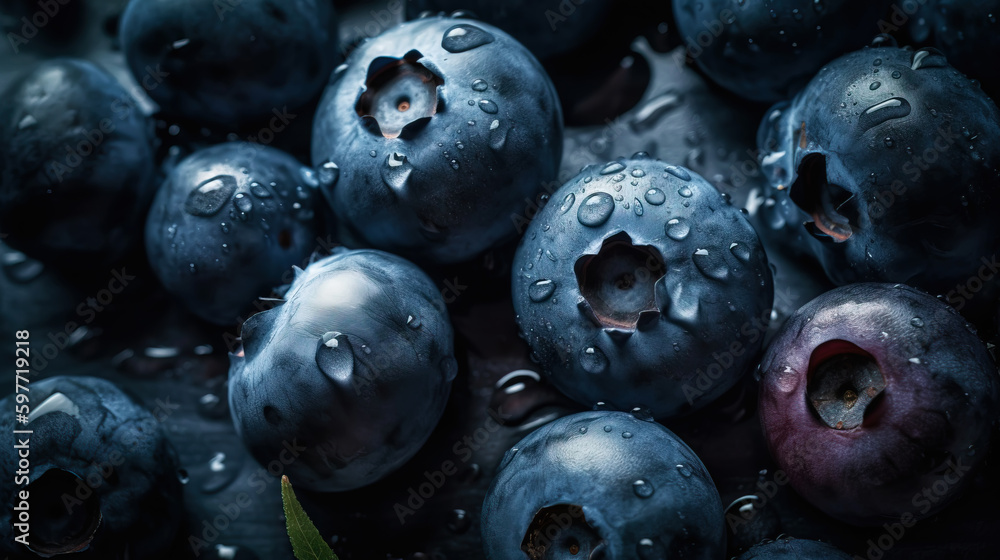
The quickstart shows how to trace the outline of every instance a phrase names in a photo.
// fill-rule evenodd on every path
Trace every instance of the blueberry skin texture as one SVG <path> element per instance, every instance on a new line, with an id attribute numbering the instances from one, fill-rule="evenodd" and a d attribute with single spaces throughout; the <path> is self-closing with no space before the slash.
<path id="1" fill-rule="evenodd" d="M 851 560 L 852 556 L 831 545 L 818 541 L 789 538 L 782 538 L 771 542 L 757 544 L 735 560 Z"/>
<path id="2" fill-rule="evenodd" d="M 86 501 L 88 490 L 98 497 L 102 519 L 95 537 L 87 550 L 71 555 L 82 560 L 117 558 L 126 550 L 135 558 L 163 558 L 177 531 L 182 514 L 182 488 L 178 478 L 176 452 L 167 439 L 158 420 L 109 381 L 97 378 L 60 376 L 30 383 L 32 410 L 39 413 L 41 404 L 59 392 L 67 399 L 64 405 L 33 419 L 27 426 L 15 423 L 14 414 L 3 414 L 0 425 L 8 435 L 15 429 L 30 429 L 31 483 L 54 469 L 69 471 L 84 479 L 83 489 L 71 488 L 70 496 Z M 0 512 L 0 526 L 10 527 L 14 517 L 15 494 L 24 487 L 14 485 L 18 451 L 9 444 L 0 454 L 0 467 L 4 508 Z M 1 553 L 37 558 L 5 537 L 0 543 Z M 41 525 L 44 510 L 41 503 L 32 503 L 32 522 Z M 8 395 L 0 404 L 7 410 L 14 411 L 14 395 Z"/>
<path id="3" fill-rule="evenodd" d="M 995 104 L 978 87 L 951 67 L 937 51 L 923 49 L 915 52 L 889 46 L 853 52 L 826 66 L 790 104 L 777 105 L 762 123 L 758 138 L 763 154 L 763 170 L 773 188 L 768 195 L 777 203 L 761 208 L 765 225 L 817 259 L 835 285 L 866 281 L 906 283 L 945 297 L 960 310 L 973 300 L 973 307 L 983 307 L 996 296 L 988 289 L 969 299 L 955 292 L 957 283 L 964 285 L 999 248 L 1000 223 L 994 218 L 1000 211 L 1000 176 L 1000 115 Z M 851 235 L 840 242 L 815 224 L 817 212 Z M 820 201 L 829 195 L 828 206 Z"/>
<path id="4" fill-rule="evenodd" d="M 533 219 L 517 251 L 513 269 L 513 301 L 518 327 L 551 382 L 568 396 L 589 407 L 603 401 L 617 409 L 648 408 L 657 419 L 694 411 L 721 395 L 756 364 L 773 299 L 773 283 L 765 252 L 747 218 L 705 180 L 683 168 L 641 157 L 589 166 L 559 189 Z M 633 246 L 651 246 L 664 258 L 665 270 L 646 276 L 655 280 L 653 309 L 643 312 L 635 328 L 610 327 L 591 311 L 604 306 L 603 299 L 583 294 L 575 268 L 580 259 L 600 252 L 605 241 L 625 232 Z M 635 278 L 658 269 L 654 261 L 635 263 Z M 582 224 L 583 218 L 591 218 L 592 227 Z M 712 353 L 723 353 L 718 361 Z"/>
<path id="5" fill-rule="evenodd" d="M 128 66 L 137 80 L 166 114 L 195 121 L 235 127 L 269 118 L 273 111 L 294 110 L 319 94 L 340 57 L 338 48 L 337 19 L 330 0 L 292 0 L 285 2 L 266 0 L 243 0 L 237 3 L 207 2 L 200 0 L 131 0 L 121 18 L 120 39 Z"/>
<path id="6" fill-rule="evenodd" d="M 457 369 L 453 346 L 453 333 L 442 298 L 432 281 L 410 262 L 379 250 L 346 251 L 313 263 L 296 277 L 282 306 L 254 315 L 243 324 L 243 350 L 231 356 L 229 400 L 236 428 L 252 455 L 264 466 L 280 456 L 289 441 L 306 448 L 284 471 L 298 487 L 325 492 L 345 491 L 371 484 L 399 468 L 422 447 L 443 413 Z"/>
<path id="7" fill-rule="evenodd" d="M 983 343 L 956 311 L 927 294 L 903 285 L 865 283 L 837 288 L 807 303 L 790 318 L 774 338 L 761 364 L 760 419 L 772 454 L 798 493 L 829 515 L 854 525 L 879 525 L 908 511 L 917 520 L 937 513 L 961 494 L 973 477 L 963 469 L 975 469 L 987 453 L 991 432 L 1000 417 L 1000 392 L 995 365 Z M 885 380 L 885 389 L 866 410 L 863 423 L 852 429 L 833 429 L 821 421 L 808 401 L 807 378 L 815 349 L 825 342 L 837 340 L 851 342 L 874 359 Z M 920 493 L 926 488 L 937 488 L 945 480 L 948 492 L 934 504 Z M 963 471 L 957 480 L 949 461 Z"/>
<path id="8" fill-rule="evenodd" d="M 865 45 L 880 31 L 878 23 L 892 2 L 885 0 L 774 0 L 770 1 L 720 0 L 678 0 L 673 3 L 674 16 L 681 36 L 689 55 L 712 80 L 741 97 L 757 102 L 772 103 L 789 97 L 806 84 L 820 67 L 842 54 Z"/>
<path id="9" fill-rule="evenodd" d="M 407 3 L 407 15 L 410 20 L 427 11 L 451 13 L 460 10 L 467 10 L 476 18 L 502 29 L 524 45 L 537 57 L 541 59 L 570 51 L 597 35 L 610 14 L 613 3 L 608 0 L 590 0 L 572 3 L 573 12 L 568 12 L 562 0 L 503 0 L 499 1 L 481 0 L 417 0 Z"/>
<path id="10" fill-rule="evenodd" d="M 8 234 L 5 243 L 47 264 L 75 271 L 103 268 L 123 256 L 137 244 L 142 219 L 155 190 L 156 182 L 152 143 L 152 123 L 144 116 L 126 91 L 109 73 L 89 62 L 75 59 L 52 59 L 15 79 L 1 95 L 0 111 L 0 230 Z"/>
<path id="11" fill-rule="evenodd" d="M 467 19 L 431 17 L 402 24 L 359 46 L 350 56 L 345 69 L 336 73 L 320 104 L 314 124 L 312 157 L 317 169 L 329 160 L 340 166 L 340 181 L 322 190 L 339 220 L 341 238 L 352 245 L 365 245 L 397 253 L 420 262 L 455 263 L 464 261 L 518 234 L 510 215 L 524 214 L 526 204 L 544 184 L 556 179 L 562 152 L 562 113 L 555 90 L 541 66 L 523 46 L 495 27 Z M 411 123 L 397 138 L 387 138 L 369 126 L 373 119 L 363 119 L 355 110 L 370 70 L 390 58 L 400 59 L 412 51 L 423 57 L 416 61 L 444 82 L 436 88 L 438 109 L 432 117 Z M 455 54 L 443 47 L 445 34 L 457 26 L 471 26 L 466 36 L 492 41 Z"/>
<path id="12" fill-rule="evenodd" d="M 910 27 L 911 34 L 916 41 L 923 42 L 927 40 L 946 54 L 950 62 L 959 70 L 980 81 L 984 90 L 996 100 L 1000 94 L 1000 73 L 989 55 L 1000 51 L 1000 26 L 997 19 L 1000 15 L 1000 0 L 930 0 L 922 8 Z"/>
<path id="13" fill-rule="evenodd" d="M 237 142 L 205 148 L 190 155 L 173 168 L 155 198 L 146 225 L 146 246 L 151 266 L 165 288 L 193 313 L 206 321 L 221 325 L 236 323 L 256 298 L 269 295 L 271 288 L 292 281 L 292 265 L 304 264 L 316 246 L 317 225 L 313 208 L 317 196 L 315 173 L 284 152 L 257 144 Z"/>
<path id="14" fill-rule="evenodd" d="M 725 555 L 725 532 L 721 500 L 710 475 L 696 454 L 673 433 L 658 423 L 638 419 L 627 413 L 598 410 L 562 417 L 534 431 L 507 452 L 484 501 L 482 513 L 483 545 L 487 560 L 524 560 L 521 544 L 539 509 L 566 504 L 582 508 L 583 518 L 603 543 L 606 560 L 671 557 L 715 559 Z M 566 550 L 555 550 L 551 558 L 576 558 Z M 586 555 L 590 543 L 581 542 L 581 557 L 595 557 Z"/>

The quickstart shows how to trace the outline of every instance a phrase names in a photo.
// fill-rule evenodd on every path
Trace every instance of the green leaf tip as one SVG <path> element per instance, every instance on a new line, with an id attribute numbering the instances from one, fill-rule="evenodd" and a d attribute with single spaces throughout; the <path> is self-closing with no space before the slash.
<path id="1" fill-rule="evenodd" d="M 339 560 L 323 539 L 318 530 L 308 516 L 295 496 L 292 486 L 287 476 L 282 476 L 281 488 L 283 507 L 286 520 L 286 527 L 296 560 Z"/>

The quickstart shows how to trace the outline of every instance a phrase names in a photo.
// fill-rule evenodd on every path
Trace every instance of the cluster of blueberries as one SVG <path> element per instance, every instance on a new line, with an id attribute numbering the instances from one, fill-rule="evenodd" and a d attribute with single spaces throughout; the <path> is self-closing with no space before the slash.
<path id="1" fill-rule="evenodd" d="M 84 59 L 50 58 L 14 79 L 0 96 L 0 226 L 5 244 L 67 276 L 102 271 L 139 250 L 175 302 L 210 324 L 229 325 L 241 319 L 240 343 L 230 355 L 228 399 L 237 432 L 254 458 L 266 465 L 292 440 L 306 449 L 284 472 L 298 488 L 339 493 L 376 484 L 414 458 L 440 422 L 460 367 L 448 305 L 431 276 L 443 267 L 460 267 L 505 244 L 519 243 L 508 266 L 517 328 L 548 383 L 588 410 L 543 424 L 509 451 L 497 468 L 482 507 L 480 534 L 489 560 L 723 558 L 731 555 L 722 500 L 704 464 L 682 440 L 658 422 L 699 412 L 753 373 L 759 381 L 759 416 L 769 450 L 799 496 L 838 521 L 861 526 L 918 522 L 948 507 L 971 483 L 1000 424 L 1000 378 L 984 337 L 996 332 L 1000 282 L 992 282 L 1000 238 L 1000 112 L 991 95 L 999 94 L 997 0 L 891 3 L 887 0 L 673 0 L 670 29 L 688 64 L 731 95 L 762 104 L 757 144 L 762 181 L 743 208 L 692 169 L 645 152 L 588 165 L 567 181 L 558 181 L 564 146 L 564 100 L 544 64 L 595 38 L 620 10 L 640 20 L 644 3 L 421 0 L 407 3 L 408 21 L 352 45 L 343 61 L 337 16 L 331 0 L 213 2 L 130 0 L 117 33 L 129 70 L 170 125 L 195 139 L 168 147 L 150 112 L 104 69 Z M 134 558 L 158 558 L 177 532 L 180 503 L 176 453 L 151 415 L 108 381 L 81 377 L 53 377 L 32 385 L 35 451 L 43 458 L 31 475 L 32 494 L 52 501 L 30 547 L 0 542 L 0 552 L 24 559 L 76 552 L 83 558 L 116 558 L 127 541 Z M 776 281 L 765 248 L 816 263 L 835 287 L 803 306 L 781 325 L 770 325 Z M 735 550 L 741 559 L 843 559 L 851 556 L 819 541 L 782 538 Z M 11 523 L 17 455 L 0 451 L 1 526 Z M 515 218 L 546 184 L 561 183 L 522 227 Z M 60 498 L 76 494 L 93 471 L 105 482 L 69 509 Z M 305 150 L 270 145 L 278 132 L 297 135 L 305 119 Z M 252 141 L 211 141 L 214 129 L 258 131 Z M 14 419 L 3 415 L 0 431 L 15 430 Z M 327 251 L 324 234 L 343 245 Z M 916 501 L 930 487 L 935 499 Z M 253 314 L 263 296 L 271 305 Z"/>

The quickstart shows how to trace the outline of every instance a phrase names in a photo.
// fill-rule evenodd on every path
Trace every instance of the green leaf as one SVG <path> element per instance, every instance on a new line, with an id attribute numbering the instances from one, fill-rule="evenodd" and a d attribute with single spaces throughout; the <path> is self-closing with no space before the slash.
<path id="1" fill-rule="evenodd" d="M 296 560 L 339 560 L 332 550 L 325 542 L 317 529 L 308 516 L 295 496 L 292 486 L 287 476 L 282 476 L 281 489 L 283 506 L 286 519 L 286 526 Z"/>

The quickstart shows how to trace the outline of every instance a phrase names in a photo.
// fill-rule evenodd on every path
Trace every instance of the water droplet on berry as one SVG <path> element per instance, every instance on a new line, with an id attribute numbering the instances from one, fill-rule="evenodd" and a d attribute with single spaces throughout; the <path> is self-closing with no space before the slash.
<path id="1" fill-rule="evenodd" d="M 676 166 L 668 165 L 665 170 L 668 173 L 684 181 L 691 181 L 691 175 L 684 169 Z"/>
<path id="2" fill-rule="evenodd" d="M 462 53 L 485 45 L 494 42 L 495 38 L 492 34 L 476 26 L 468 24 L 459 24 L 448 29 L 443 36 L 441 44 L 442 48 L 452 53 Z"/>
<path id="3" fill-rule="evenodd" d="M 639 479 L 633 482 L 633 490 L 636 496 L 643 498 L 649 498 L 655 493 L 655 489 L 652 484 L 642 479 Z"/>
<path id="4" fill-rule="evenodd" d="M 609 364 L 607 357 L 601 349 L 596 347 L 587 347 L 581 354 L 580 359 L 581 367 L 590 374 L 599 374 L 604 372 L 607 368 Z"/>
<path id="5" fill-rule="evenodd" d="M 195 216 L 212 216 L 218 213 L 226 202 L 230 199 L 237 189 L 237 182 L 235 178 L 229 175 L 222 175 L 210 179 L 202 183 L 189 194 L 185 204 L 185 211 Z"/>
<path id="6" fill-rule="evenodd" d="M 667 236 L 676 241 L 682 241 L 690 234 L 690 228 L 684 219 L 674 218 L 667 222 L 665 230 Z"/>
<path id="7" fill-rule="evenodd" d="M 610 217 L 613 212 L 615 205 L 611 195 L 602 192 L 592 194 L 585 199 L 579 208 L 578 213 L 578 220 L 582 225 L 590 227 L 596 227 L 605 223 Z"/>
<path id="8" fill-rule="evenodd" d="M 539 303 L 548 300 L 552 295 L 556 289 L 556 285 L 553 281 L 546 279 L 542 279 L 536 281 L 530 285 L 528 290 L 529 298 L 532 302 Z"/>
<path id="9" fill-rule="evenodd" d="M 660 189 L 656 188 L 651 188 L 645 193 L 644 198 L 649 204 L 656 206 L 661 205 L 665 202 L 666 198 L 665 194 Z"/>

